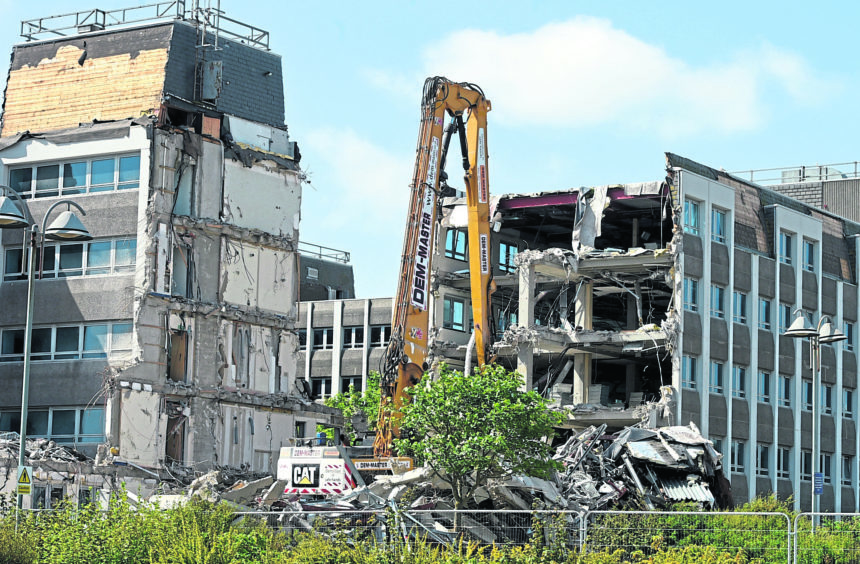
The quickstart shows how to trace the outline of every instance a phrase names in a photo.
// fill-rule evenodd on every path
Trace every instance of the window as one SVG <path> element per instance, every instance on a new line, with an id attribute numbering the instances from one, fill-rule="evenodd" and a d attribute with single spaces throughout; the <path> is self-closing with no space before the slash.
<path id="1" fill-rule="evenodd" d="M 724 389 L 723 378 L 723 365 L 724 364 L 712 361 L 711 363 L 709 391 L 712 393 L 722 394 Z"/>
<path id="2" fill-rule="evenodd" d="M 31 361 L 71 360 L 116 357 L 129 354 L 132 349 L 132 323 L 115 323 L 114 324 L 38 327 L 32 330 Z M 23 362 L 24 346 L 24 329 L 5 329 L 0 336 L 0 362 Z"/>
<path id="3" fill-rule="evenodd" d="M 295 437 L 300 439 L 305 438 L 306 426 L 306 422 L 295 420 Z"/>
<path id="4" fill-rule="evenodd" d="M 842 458 L 841 483 L 846 486 L 853 486 L 853 479 L 854 455 L 843 455 Z"/>
<path id="5" fill-rule="evenodd" d="M 351 386 L 355 392 L 362 392 L 362 380 L 361 376 L 350 376 L 341 378 L 341 392 L 348 392 Z"/>
<path id="6" fill-rule="evenodd" d="M 815 242 L 805 239 L 803 241 L 803 254 L 802 256 L 803 260 L 802 267 L 804 271 L 815 272 Z"/>
<path id="7" fill-rule="evenodd" d="M 467 261 L 467 232 L 461 229 L 449 228 L 446 233 L 445 257 L 463 261 Z"/>
<path id="8" fill-rule="evenodd" d="M 785 304 L 780 304 L 779 332 L 784 333 L 790 326 L 792 322 L 792 314 L 791 305 Z"/>
<path id="9" fill-rule="evenodd" d="M 712 317 L 723 319 L 725 316 L 724 300 L 725 294 L 725 288 L 717 285 L 711 285 L 711 302 L 710 313 Z"/>
<path id="10" fill-rule="evenodd" d="M 84 408 L 50 408 L 46 410 L 34 409 L 28 410 L 27 425 L 27 436 L 35 438 L 44 438 L 53 440 L 58 443 L 71 443 L 75 444 L 104 442 L 105 438 L 104 429 L 104 408 L 100 407 Z M 0 411 L 0 432 L 20 432 L 21 415 L 19 411 Z"/>
<path id="11" fill-rule="evenodd" d="M 801 456 L 801 481 L 811 481 L 812 477 L 812 451 L 803 450 Z"/>
<path id="12" fill-rule="evenodd" d="M 333 348 L 333 335 L 334 331 L 333 328 L 319 328 L 313 330 L 313 350 L 329 350 Z"/>
<path id="13" fill-rule="evenodd" d="M 713 447 L 715 451 L 721 454 L 723 453 L 723 438 L 714 436 L 712 439 Z"/>
<path id="14" fill-rule="evenodd" d="M 787 376 L 779 375 L 778 405 L 784 407 L 791 407 L 791 379 Z"/>
<path id="15" fill-rule="evenodd" d="M 499 311 L 497 316 L 499 329 L 500 332 L 503 332 L 512 326 L 517 325 L 518 321 L 518 311 L 511 311 L 505 310 L 503 311 Z"/>
<path id="16" fill-rule="evenodd" d="M 711 237 L 713 242 L 725 243 L 727 231 L 726 212 L 715 207 L 712 211 Z"/>
<path id="17" fill-rule="evenodd" d="M 386 347 L 391 337 L 391 325 L 375 325 L 370 327 L 370 347 Z"/>
<path id="18" fill-rule="evenodd" d="M 745 398 L 746 396 L 746 371 L 744 367 L 734 366 L 732 380 L 733 378 L 732 397 Z"/>
<path id="19" fill-rule="evenodd" d="M 771 374 L 767 372 L 761 371 L 758 376 L 758 385 L 757 398 L 760 403 L 770 404 L 771 400 Z"/>
<path id="20" fill-rule="evenodd" d="M 769 446 L 767 445 L 759 444 L 757 447 L 756 473 L 758 476 L 769 477 L 770 473 Z"/>
<path id="21" fill-rule="evenodd" d="M 34 198 L 62 196 L 137 188 L 139 184 L 140 172 L 140 155 L 122 155 L 69 162 L 49 163 L 25 167 L 11 168 L 9 175 L 9 185 L 20 194 L 22 198 Z"/>
<path id="22" fill-rule="evenodd" d="M 777 451 L 777 478 L 790 479 L 791 477 L 791 449 L 787 447 L 780 447 Z"/>
<path id="23" fill-rule="evenodd" d="M 127 273 L 134 270 L 136 254 L 136 239 L 117 239 L 92 241 L 87 243 L 45 243 L 43 259 L 38 253 L 35 258 L 35 270 L 42 268 L 42 278 L 49 278 Z M 25 261 L 25 255 L 20 248 L 7 248 L 5 252 L 3 281 L 27 280 L 27 265 Z"/>
<path id="24" fill-rule="evenodd" d="M 683 306 L 685 310 L 693 312 L 698 312 L 699 308 L 698 303 L 698 280 L 693 278 L 684 278 L 684 287 Z"/>
<path id="25" fill-rule="evenodd" d="M 742 292 L 735 291 L 733 295 L 733 322 L 741 324 L 747 324 L 747 294 Z"/>
<path id="26" fill-rule="evenodd" d="M 771 330 L 771 301 L 768 299 L 760 298 L 759 303 L 759 316 L 758 325 L 760 329 L 767 330 Z"/>
<path id="27" fill-rule="evenodd" d="M 443 327 L 447 329 L 451 329 L 459 331 L 465 331 L 465 303 L 463 300 L 445 296 L 443 304 Z"/>
<path id="28" fill-rule="evenodd" d="M 826 484 L 830 484 L 832 480 L 831 462 L 831 458 L 832 458 L 830 454 L 822 453 L 820 456 L 820 470 L 823 475 L 824 483 Z"/>
<path id="29" fill-rule="evenodd" d="M 731 442 L 730 468 L 731 472 L 739 473 L 743 473 L 745 469 L 745 441 L 736 440 Z"/>
<path id="30" fill-rule="evenodd" d="M 347 349 L 352 349 L 363 348 L 364 344 L 364 327 L 344 327 L 343 332 L 343 347 Z"/>
<path id="31" fill-rule="evenodd" d="M 791 265 L 793 256 L 792 247 L 793 243 L 792 239 L 792 235 L 786 232 L 780 232 L 779 247 L 779 261 L 784 264 Z"/>
<path id="32" fill-rule="evenodd" d="M 307 346 L 307 329 L 300 329 L 296 331 L 299 343 L 299 346 L 303 349 Z"/>
<path id="33" fill-rule="evenodd" d="M 515 243 L 500 242 L 499 247 L 499 267 L 502 272 L 507 273 L 512 273 L 516 271 L 515 258 L 518 253 L 518 247 Z"/>
<path id="34" fill-rule="evenodd" d="M 812 411 L 813 403 L 813 385 L 811 381 L 805 380 L 802 383 L 802 406 L 803 410 L 808 411 Z"/>
<path id="35" fill-rule="evenodd" d="M 318 378 L 312 377 L 311 380 L 311 396 L 313 399 L 325 397 L 330 397 L 332 394 L 332 378 L 327 376 Z"/>
<path id="36" fill-rule="evenodd" d="M 684 356 L 682 358 L 682 387 L 689 389 L 696 389 L 697 385 L 698 360 L 696 357 Z"/>
<path id="37" fill-rule="evenodd" d="M 821 388 L 820 406 L 824 414 L 832 414 L 833 410 L 832 408 L 833 404 L 832 398 L 833 394 L 833 385 L 826 385 Z"/>
<path id="38" fill-rule="evenodd" d="M 317 268 L 311 267 L 307 267 L 307 279 L 310 280 L 318 280 L 319 274 L 319 272 Z"/>
<path id="39" fill-rule="evenodd" d="M 699 211 L 700 203 L 694 200 L 685 199 L 684 204 L 684 221 L 683 226 L 684 232 L 699 236 L 700 221 L 699 216 Z"/>
<path id="40" fill-rule="evenodd" d="M 844 333 L 847 337 L 843 344 L 844 349 L 848 351 L 854 351 L 855 347 L 854 340 L 854 323 L 850 322 L 844 322 Z"/>
<path id="41" fill-rule="evenodd" d="M 847 388 L 843 388 L 842 401 L 842 414 L 844 418 L 853 419 L 854 413 L 854 390 Z"/>

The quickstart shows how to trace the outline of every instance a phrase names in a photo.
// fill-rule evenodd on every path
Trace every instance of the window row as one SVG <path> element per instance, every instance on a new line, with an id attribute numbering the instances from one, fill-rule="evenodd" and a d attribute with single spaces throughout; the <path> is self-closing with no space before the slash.
<path id="1" fill-rule="evenodd" d="M 468 235 L 465 229 L 450 228 L 446 232 L 445 257 L 462 261 L 468 261 Z M 497 261 L 497 266 L 502 273 L 511 273 L 516 272 L 515 259 L 519 251 L 518 245 L 514 243 L 504 241 L 500 241 L 498 248 Z"/>
<path id="2" fill-rule="evenodd" d="M 728 211 L 716 207 L 711 208 L 711 241 L 726 244 L 729 229 L 728 224 Z M 702 202 L 687 198 L 684 202 L 684 210 L 683 227 L 685 232 L 695 235 L 700 235 L 700 209 Z"/>
<path id="3" fill-rule="evenodd" d="M 96 443 L 105 441 L 104 424 L 105 408 L 97 407 L 91 408 L 64 408 L 34 409 L 28 410 L 26 430 L 28 437 L 39 438 L 47 438 L 59 443 Z M 0 432 L 20 432 L 21 415 L 19 411 L 0 411 Z"/>
<path id="4" fill-rule="evenodd" d="M 342 333 L 343 349 L 358 349 L 364 347 L 364 327 L 358 326 L 343 327 Z M 312 331 L 313 342 L 312 350 L 332 350 L 334 346 L 334 328 L 328 327 L 326 328 L 317 328 Z M 386 347 L 391 337 L 391 325 L 372 325 L 370 329 L 369 347 Z M 297 331 L 301 348 L 306 348 L 308 340 L 308 332 L 305 328 Z"/>
<path id="5" fill-rule="evenodd" d="M 36 361 L 93 359 L 127 355 L 132 351 L 132 322 L 123 323 L 42 327 L 32 329 L 31 360 Z M 24 349 L 24 329 L 4 329 L 0 335 L 0 362 L 16 362 L 23 361 Z"/>
<path id="6" fill-rule="evenodd" d="M 727 289 L 721 285 L 711 284 L 709 316 L 720 319 L 726 319 L 726 297 Z M 691 277 L 685 277 L 683 283 L 683 308 L 688 311 L 699 312 L 699 280 Z M 732 297 L 732 319 L 734 323 L 745 325 L 749 324 L 748 305 L 748 294 L 740 291 L 734 291 Z M 772 330 L 772 300 L 765 298 L 759 298 L 758 317 L 757 323 L 759 329 Z M 780 304 L 778 331 L 783 334 L 790 326 L 794 318 L 791 304 Z M 842 329 L 847 338 L 842 344 L 845 349 L 851 351 L 855 350 L 854 322 L 844 322 Z M 805 312 L 813 326 L 817 323 L 816 315 L 811 312 Z"/>
<path id="7" fill-rule="evenodd" d="M 45 244 L 43 256 L 38 250 L 35 258 L 35 270 L 41 270 L 41 278 L 56 278 L 126 273 L 134 271 L 136 259 L 136 239 L 123 238 L 111 240 L 99 240 L 82 243 L 55 243 Z M 26 255 L 21 248 L 7 248 L 4 254 L 4 281 L 27 280 L 27 263 L 24 257 L 29 258 L 29 248 Z"/>
<path id="8" fill-rule="evenodd" d="M 774 449 L 773 445 L 763 444 L 757 444 L 755 455 L 755 474 L 762 477 L 770 477 L 775 462 L 776 477 L 782 479 L 792 479 L 793 455 L 791 447 L 778 447 Z M 742 440 L 733 440 L 731 444 L 731 450 L 729 454 L 729 468 L 732 473 L 744 473 L 747 467 L 747 442 Z M 854 479 L 855 455 L 842 455 L 841 478 L 842 485 L 851 486 Z M 811 481 L 813 472 L 812 465 L 812 451 L 802 449 L 800 461 L 800 479 L 804 481 Z M 819 470 L 823 476 L 824 483 L 828 484 L 832 483 L 832 454 L 822 453 L 819 460 Z M 715 450 L 722 452 L 722 438 L 715 437 L 713 441 Z M 775 461 L 770 457 L 775 454 Z"/>
<path id="9" fill-rule="evenodd" d="M 11 168 L 9 172 L 9 186 L 20 194 L 22 198 L 37 198 L 63 196 L 138 188 L 140 177 L 140 155 L 121 155 L 55 163 L 47 163 L 22 167 Z"/>
<path id="10" fill-rule="evenodd" d="M 684 200 L 683 215 L 683 226 L 684 232 L 694 235 L 700 235 L 701 226 L 700 221 L 700 209 L 702 202 L 688 198 Z M 710 236 L 712 241 L 725 244 L 728 237 L 728 211 L 712 206 L 711 215 Z M 779 235 L 779 242 L 778 246 L 779 260 L 782 264 L 792 265 L 794 260 L 794 234 L 786 231 L 781 231 Z M 817 242 L 803 237 L 801 250 L 802 268 L 806 271 L 815 272 L 817 265 Z"/>
<path id="11" fill-rule="evenodd" d="M 770 372 L 760 371 L 757 377 L 756 399 L 759 403 L 770 404 L 775 401 L 780 407 L 792 407 L 792 386 L 790 377 L 779 375 L 776 382 L 776 396 L 773 395 L 774 377 Z M 684 355 L 681 361 L 681 387 L 694 390 L 698 388 L 699 376 L 699 357 Z M 731 396 L 742 399 L 747 398 L 749 389 L 748 376 L 746 368 L 738 365 L 732 367 L 732 381 Z M 708 387 L 710 393 L 721 394 L 725 392 L 724 364 L 713 360 L 710 364 Z M 853 419 L 856 413 L 855 390 L 850 388 L 843 388 L 842 393 L 841 413 L 844 418 Z M 822 385 L 820 392 L 820 405 L 823 414 L 834 414 L 834 394 L 832 385 Z M 813 403 L 813 388 L 811 380 L 803 380 L 801 387 L 802 394 L 801 401 L 802 409 L 811 412 Z"/>

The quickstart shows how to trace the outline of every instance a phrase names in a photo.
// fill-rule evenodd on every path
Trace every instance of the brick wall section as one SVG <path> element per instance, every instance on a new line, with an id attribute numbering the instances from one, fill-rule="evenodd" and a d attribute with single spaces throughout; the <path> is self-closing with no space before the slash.
<path id="1" fill-rule="evenodd" d="M 82 65 L 77 64 L 83 50 L 72 45 L 60 47 L 54 58 L 44 60 L 34 67 L 27 66 L 9 73 L 1 135 L 5 136 L 24 131 L 47 131 L 70 127 L 95 120 L 114 120 L 137 117 L 155 111 L 160 105 L 167 49 L 140 52 L 134 59 L 129 53 L 100 58 L 87 58 Z"/>

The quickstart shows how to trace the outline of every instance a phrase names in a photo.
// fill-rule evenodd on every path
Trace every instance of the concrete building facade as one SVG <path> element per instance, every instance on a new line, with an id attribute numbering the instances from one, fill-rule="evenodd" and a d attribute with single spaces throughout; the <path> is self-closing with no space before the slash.
<path id="1" fill-rule="evenodd" d="M 494 279 L 498 288 L 492 298 L 497 360 L 524 374 L 526 386 L 570 407 L 569 426 L 578 427 L 605 422 L 615 429 L 647 418 L 654 424 L 696 424 L 723 455 L 723 467 L 738 502 L 772 492 L 793 497 L 798 508 L 809 509 L 811 490 L 812 374 L 808 342 L 783 336 L 799 308 L 814 323 L 826 314 L 849 339 L 821 347 L 821 470 L 825 480 L 820 509 L 831 511 L 857 511 L 857 356 L 856 352 L 858 224 L 753 183 L 675 155 L 667 154 L 667 176 L 659 181 L 497 197 L 492 214 Z M 390 298 L 301 303 L 298 325 L 303 336 L 299 370 L 313 385 L 314 396 L 329 395 L 377 370 L 383 348 L 367 332 L 391 319 Z M 464 201 L 449 198 L 444 203 L 435 251 L 432 331 L 434 358 L 462 368 L 471 329 Z"/>
<path id="2" fill-rule="evenodd" d="M 25 200 L 37 222 L 58 198 L 71 198 L 87 211 L 82 219 L 94 240 L 82 243 L 46 244 L 41 261 L 41 279 L 36 282 L 29 436 L 50 438 L 97 457 L 97 465 L 132 464 L 155 477 L 227 466 L 275 473 L 279 448 L 312 431 L 317 423 L 339 427 L 339 412 L 304 400 L 295 388 L 297 361 L 298 240 L 302 184 L 299 153 L 285 126 L 281 58 L 267 49 L 262 30 L 241 25 L 230 31 L 206 26 L 206 11 L 176 13 L 164 20 L 117 26 L 90 26 L 56 39 L 28 41 L 14 46 L 7 84 L 0 141 L 0 179 Z M 16 432 L 20 423 L 21 374 L 27 281 L 21 231 L 2 232 L 3 278 L 0 289 L 0 375 L 0 432 Z"/>

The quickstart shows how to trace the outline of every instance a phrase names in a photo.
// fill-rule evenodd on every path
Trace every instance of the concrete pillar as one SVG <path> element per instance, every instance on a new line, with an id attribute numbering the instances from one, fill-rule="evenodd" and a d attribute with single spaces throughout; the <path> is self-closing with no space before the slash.
<path id="1" fill-rule="evenodd" d="M 588 390 L 591 383 L 591 376 L 592 354 L 585 353 L 575 355 L 574 359 L 573 392 L 573 404 L 588 403 Z M 574 326 L 589 330 L 593 328 L 593 282 L 583 282 L 575 299 L 574 312 Z"/>
<path id="2" fill-rule="evenodd" d="M 518 267 L 519 287 L 518 324 L 527 328 L 534 326 L 535 282 L 536 275 L 534 265 L 531 263 Z M 524 390 L 531 390 L 533 386 L 533 345 L 529 343 L 522 343 L 517 354 L 517 371 L 524 377 Z"/>
<path id="3" fill-rule="evenodd" d="M 343 300 L 333 301 L 333 344 L 331 369 L 332 385 L 332 396 L 341 392 L 341 362 L 343 346 L 343 314 L 344 304 Z"/>

